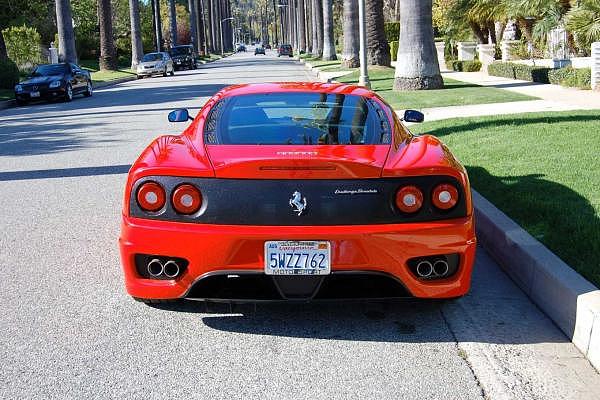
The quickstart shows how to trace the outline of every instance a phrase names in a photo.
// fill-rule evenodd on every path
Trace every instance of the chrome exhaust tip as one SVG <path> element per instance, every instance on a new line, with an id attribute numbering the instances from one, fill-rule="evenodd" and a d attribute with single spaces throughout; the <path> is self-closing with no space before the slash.
<path id="1" fill-rule="evenodd" d="M 449 268 L 449 267 L 448 263 L 444 260 L 439 259 L 441 260 L 436 260 L 433 264 L 433 270 L 436 275 L 442 277 L 448 274 Z"/>
<path id="2" fill-rule="evenodd" d="M 164 267 L 161 261 L 160 260 L 155 258 L 150 261 L 147 266 L 147 270 L 151 277 L 157 277 L 159 276 L 163 273 L 164 269 Z"/>
<path id="3" fill-rule="evenodd" d="M 430 261 L 424 260 L 417 264 L 416 271 L 419 277 L 424 278 L 426 278 L 432 275 L 433 271 L 433 266 Z"/>
<path id="4" fill-rule="evenodd" d="M 178 264 L 174 261 L 170 260 L 164 264 L 164 268 L 163 271 L 165 276 L 169 278 L 174 278 L 178 276 L 180 272 L 180 268 Z"/>

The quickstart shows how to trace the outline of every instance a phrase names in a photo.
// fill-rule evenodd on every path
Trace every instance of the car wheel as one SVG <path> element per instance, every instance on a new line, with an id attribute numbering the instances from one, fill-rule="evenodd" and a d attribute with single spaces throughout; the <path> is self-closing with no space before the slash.
<path id="1" fill-rule="evenodd" d="M 93 89 L 91 81 L 88 81 L 87 84 L 86 91 L 84 92 L 84 96 L 89 97 L 91 97 L 93 93 Z"/>
<path id="2" fill-rule="evenodd" d="M 73 97 L 73 92 L 71 84 L 67 84 L 65 91 L 64 101 L 68 102 L 72 101 Z"/>
<path id="3" fill-rule="evenodd" d="M 167 77 L 168 73 L 167 75 L 167 69 L 166 66 L 162 74 L 164 76 L 162 77 Z"/>
<path id="4" fill-rule="evenodd" d="M 170 76 L 174 76 L 175 74 L 175 68 L 173 68 L 170 73 Z"/>
<path id="5" fill-rule="evenodd" d="M 142 79 L 144 77 L 140 75 L 136 75 L 137 80 L 138 79 Z"/>

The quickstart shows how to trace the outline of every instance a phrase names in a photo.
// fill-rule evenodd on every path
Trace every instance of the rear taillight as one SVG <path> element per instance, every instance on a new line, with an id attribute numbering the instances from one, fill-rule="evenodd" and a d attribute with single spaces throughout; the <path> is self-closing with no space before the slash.
<path id="1" fill-rule="evenodd" d="M 457 204 L 459 195 L 456 187 L 450 184 L 440 184 L 433 189 L 432 196 L 432 201 L 435 207 L 442 210 L 448 210 L 452 208 Z"/>
<path id="2" fill-rule="evenodd" d="M 420 189 L 414 186 L 406 186 L 399 189 L 396 194 L 396 206 L 402 211 L 406 213 L 413 213 L 418 211 L 421 207 L 423 203 L 423 195 Z"/>
<path id="3" fill-rule="evenodd" d="M 166 198 L 165 192 L 162 186 L 157 183 L 153 182 L 146 182 L 139 187 L 137 191 L 137 200 L 138 204 L 142 210 L 150 212 L 155 212 L 163 208 L 165 204 Z"/>
<path id="4" fill-rule="evenodd" d="M 172 197 L 172 203 L 174 208 L 178 213 L 188 215 L 193 214 L 199 211 L 202 205 L 202 196 L 200 191 L 195 186 L 188 184 L 184 184 L 177 187 L 174 191 Z"/>

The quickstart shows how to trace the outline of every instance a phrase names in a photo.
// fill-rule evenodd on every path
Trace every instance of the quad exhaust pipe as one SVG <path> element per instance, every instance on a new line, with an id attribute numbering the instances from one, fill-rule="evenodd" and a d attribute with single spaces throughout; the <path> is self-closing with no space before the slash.
<path id="1" fill-rule="evenodd" d="M 423 260 L 417 264 L 416 270 L 419 277 L 423 278 L 427 278 L 431 276 L 433 272 L 434 272 L 432 263 L 426 260 Z"/>
<path id="2" fill-rule="evenodd" d="M 150 276 L 154 278 L 159 278 L 163 276 L 170 279 L 176 278 L 180 273 L 181 269 L 178 263 L 173 260 L 168 260 L 164 265 L 161 260 L 157 258 L 153 258 L 147 265 L 147 271 Z"/>

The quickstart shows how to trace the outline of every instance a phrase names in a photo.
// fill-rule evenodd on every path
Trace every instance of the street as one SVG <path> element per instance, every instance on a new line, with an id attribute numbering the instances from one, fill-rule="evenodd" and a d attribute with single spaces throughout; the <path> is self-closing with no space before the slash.
<path id="1" fill-rule="evenodd" d="M 600 399 L 600 377 L 573 345 L 529 299 L 513 284 L 482 248 L 478 249 L 471 293 L 463 299 L 442 302 L 422 301 L 256 305 L 230 305 L 186 302 L 182 305 L 149 306 L 132 300 L 125 292 L 117 245 L 124 184 L 129 166 L 154 136 L 180 133 L 186 125 L 167 122 L 167 111 L 186 106 L 193 116 L 211 95 L 231 83 L 280 81 L 306 81 L 314 79 L 296 60 L 276 57 L 270 50 L 266 56 L 254 56 L 252 52 L 237 54 L 192 71 L 178 71 L 175 76 L 137 80 L 99 90 L 90 98 L 76 97 L 72 103 L 43 103 L 0 111 L 0 191 L 1 207 L 0 263 L 2 267 L 0 329 L 0 398 L 264 398 L 492 399 Z"/>

